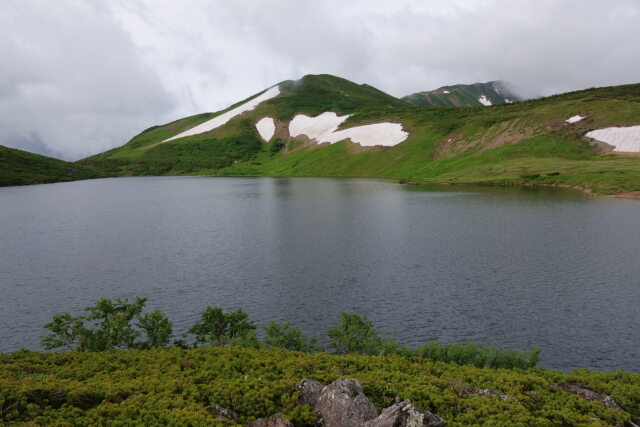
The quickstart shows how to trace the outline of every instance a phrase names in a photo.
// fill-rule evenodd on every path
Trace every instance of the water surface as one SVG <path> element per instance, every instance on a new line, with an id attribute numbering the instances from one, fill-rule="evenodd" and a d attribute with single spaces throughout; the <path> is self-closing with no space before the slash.
<path id="1" fill-rule="evenodd" d="M 481 343 L 527 350 L 535 346 L 543 347 L 543 366 L 568 370 L 575 367 L 640 371 L 640 223 L 640 202 L 592 197 L 568 190 L 497 188 L 420 188 L 370 180 L 179 177 L 107 179 L 0 189 L 0 352 L 14 351 L 22 347 L 38 349 L 42 327 L 56 312 L 78 312 L 99 298 L 148 296 L 148 308 L 160 308 L 170 316 L 178 333 L 187 330 L 205 306 L 242 307 L 260 326 L 271 320 L 292 321 L 310 334 L 320 333 L 344 311 L 367 314 L 378 328 L 395 332 L 402 343 L 415 346 L 434 338 L 443 342 L 471 340 Z"/>

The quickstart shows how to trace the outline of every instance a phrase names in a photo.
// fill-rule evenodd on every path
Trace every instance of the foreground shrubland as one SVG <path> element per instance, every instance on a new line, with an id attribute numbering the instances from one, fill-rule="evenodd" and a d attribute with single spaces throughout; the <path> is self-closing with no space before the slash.
<path id="1" fill-rule="evenodd" d="M 640 419 L 640 375 L 628 373 L 598 373 L 578 370 L 572 374 L 540 369 L 493 369 L 430 361 L 419 356 L 407 357 L 397 355 L 381 356 L 313 354 L 277 349 L 258 349 L 239 347 L 209 347 L 185 350 L 180 348 L 47 353 L 23 351 L 0 356 L 0 421 L 7 424 L 35 423 L 42 425 L 93 425 L 109 423 L 116 425 L 208 425 L 215 423 L 212 406 L 219 405 L 237 412 L 240 423 L 247 424 L 256 418 L 281 413 L 297 425 L 314 425 L 316 418 L 311 407 L 298 404 L 298 395 L 293 386 L 306 377 L 327 384 L 338 378 L 353 378 L 360 381 L 366 394 L 379 411 L 392 404 L 396 396 L 410 400 L 419 407 L 440 415 L 450 426 L 477 425 L 621 425 L 628 421 Z M 609 409 L 601 402 L 589 402 L 554 385 L 575 382 L 583 383 L 598 391 L 612 396 L 624 410 Z M 511 397 L 507 400 L 464 392 L 473 387 L 491 389 Z"/>
<path id="2" fill-rule="evenodd" d="M 415 349 L 401 348 L 397 342 L 378 333 L 366 317 L 343 312 L 337 324 L 326 331 L 331 349 L 321 349 L 317 337 L 307 338 L 300 329 L 288 323 L 271 323 L 264 327 L 261 340 L 256 334 L 256 326 L 242 310 L 226 312 L 217 307 L 207 307 L 193 326 L 172 343 L 172 322 L 159 310 L 144 312 L 146 299 L 137 297 L 134 301 L 102 299 L 79 315 L 60 314 L 44 327 L 50 332 L 43 337 L 44 348 L 68 350 L 56 353 L 21 351 L 0 356 L 0 422 L 8 424 L 35 423 L 39 425 L 206 425 L 235 423 L 216 419 L 220 407 L 237 413 L 237 423 L 247 424 L 258 418 L 280 414 L 299 425 L 314 425 L 317 420 L 316 409 L 300 401 L 299 390 L 293 387 L 305 378 L 328 384 L 339 378 L 350 378 L 360 381 L 364 392 L 379 411 L 392 405 L 396 397 L 409 400 L 418 407 L 442 417 L 448 425 L 622 425 L 640 420 L 640 375 L 628 373 L 598 373 L 578 370 L 572 374 L 535 368 L 539 351 L 524 353 L 466 343 L 446 345 L 434 342 Z M 595 402 L 575 394 L 575 388 L 585 388 L 599 397 Z"/>

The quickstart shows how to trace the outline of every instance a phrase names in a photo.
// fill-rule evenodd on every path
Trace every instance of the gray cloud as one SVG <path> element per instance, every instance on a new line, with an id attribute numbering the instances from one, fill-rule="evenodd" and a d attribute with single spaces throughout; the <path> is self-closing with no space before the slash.
<path id="1" fill-rule="evenodd" d="M 505 79 L 532 94 L 549 94 L 588 87 L 637 82 L 640 69 L 637 41 L 640 37 L 640 4 L 634 0 L 557 0 L 413 1 L 371 1 L 221 0 L 113 0 L 109 2 L 62 0 L 57 2 L 4 0 L 0 5 L 0 22 L 7 37 L 0 39 L 0 53 L 5 60 L 0 67 L 0 144 L 26 148 L 36 134 L 47 152 L 74 159 L 120 145 L 143 128 L 189 114 L 220 109 L 279 81 L 298 78 L 307 73 L 331 73 L 359 82 L 366 82 L 397 96 L 450 84 Z"/>
<path id="2" fill-rule="evenodd" d="M 121 27 L 110 12 L 98 2 L 70 1 L 64 2 L 5 0 L 0 7 L 0 22 L 5 36 L 0 39 L 0 54 L 3 58 L 0 73 L 0 144 L 33 150 L 45 154 L 56 154 L 60 157 L 74 159 L 104 150 L 119 144 L 151 120 L 172 110 L 175 102 L 168 94 L 152 69 L 140 61 L 138 51 L 127 32 Z"/>

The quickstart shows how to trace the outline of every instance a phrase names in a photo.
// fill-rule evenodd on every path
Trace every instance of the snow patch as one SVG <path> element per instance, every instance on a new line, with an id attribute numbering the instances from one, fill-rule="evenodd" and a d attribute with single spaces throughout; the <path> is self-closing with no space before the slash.
<path id="1" fill-rule="evenodd" d="M 358 126 L 338 131 L 326 136 L 321 142 L 327 142 L 334 143 L 346 139 L 351 139 L 352 142 L 360 144 L 362 146 L 394 146 L 405 140 L 409 134 L 403 130 L 401 124 L 384 122 L 380 123 Z"/>
<path id="2" fill-rule="evenodd" d="M 445 90 L 441 93 L 446 94 L 450 94 L 450 91 L 446 90 Z"/>
<path id="3" fill-rule="evenodd" d="M 305 135 L 318 143 L 335 143 L 347 139 L 362 146 L 394 146 L 405 140 L 409 134 L 402 129 L 402 125 L 397 123 L 380 123 L 358 126 L 338 131 L 337 127 L 347 119 L 350 115 L 340 116 L 332 112 L 326 112 L 314 117 L 310 117 L 302 114 L 296 115 L 289 125 L 289 133 L 293 137 L 301 135 Z"/>
<path id="4" fill-rule="evenodd" d="M 290 123 L 289 126 L 289 132 L 292 137 L 305 134 L 308 137 L 317 141 L 321 141 L 323 137 L 336 131 L 340 124 L 347 120 L 350 115 L 340 116 L 333 112 L 325 112 L 315 117 L 311 117 L 301 114 L 296 115 Z"/>
<path id="5" fill-rule="evenodd" d="M 615 147 L 613 151 L 624 152 L 640 152 L 640 126 L 630 126 L 628 127 L 612 127 L 600 129 L 588 132 L 585 136 L 608 144 Z"/>
<path id="6" fill-rule="evenodd" d="M 256 122 L 256 127 L 259 133 L 263 140 L 264 140 L 268 143 L 275 133 L 275 123 L 273 118 L 269 117 L 265 117 Z"/>
<path id="7" fill-rule="evenodd" d="M 567 123 L 571 123 L 570 124 L 578 122 L 586 118 L 586 116 L 575 115 L 564 121 Z"/>
<path id="8" fill-rule="evenodd" d="M 500 93 L 498 89 L 499 88 L 494 87 L 495 92 L 499 95 Z"/>
<path id="9" fill-rule="evenodd" d="M 509 104 L 510 104 L 513 102 L 507 98 L 505 98 L 505 102 Z"/>
<path id="10" fill-rule="evenodd" d="M 162 142 L 165 142 L 180 138 L 199 134 L 207 132 L 217 128 L 225 124 L 230 120 L 237 116 L 254 109 L 260 104 L 280 94 L 279 86 L 276 85 L 258 96 L 235 108 L 198 125 L 179 134 L 165 140 Z"/>
<path id="11" fill-rule="evenodd" d="M 482 95 L 478 100 L 479 102 L 485 106 L 491 106 L 492 104 L 490 100 L 484 95 Z"/>

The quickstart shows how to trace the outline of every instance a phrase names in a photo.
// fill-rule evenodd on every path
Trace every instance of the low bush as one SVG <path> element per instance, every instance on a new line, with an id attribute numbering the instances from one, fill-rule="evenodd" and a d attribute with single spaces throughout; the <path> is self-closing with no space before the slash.
<path id="1" fill-rule="evenodd" d="M 628 373 L 602 373 L 579 371 L 569 374 L 549 370 L 493 369 L 403 357 L 398 355 L 379 356 L 312 354 L 276 349 L 239 348 L 231 346 L 184 350 L 176 348 L 99 352 L 70 352 L 44 353 L 21 351 L 0 356 L 0 425 L 215 425 L 214 417 L 206 408 L 219 404 L 238 413 L 240 423 L 246 425 L 256 418 L 281 413 L 298 426 L 314 426 L 316 418 L 311 407 L 298 405 L 293 385 L 306 377 L 327 383 L 339 378 L 355 378 L 361 382 L 365 393 L 379 410 L 389 406 L 397 395 L 442 416 L 449 426 L 625 425 L 628 421 L 640 422 L 640 375 Z M 610 409 L 600 402 L 590 402 L 552 386 L 552 383 L 580 382 L 611 396 L 623 407 L 624 411 Z M 512 397 L 507 402 L 494 397 L 465 393 L 469 387 L 489 388 Z"/>

